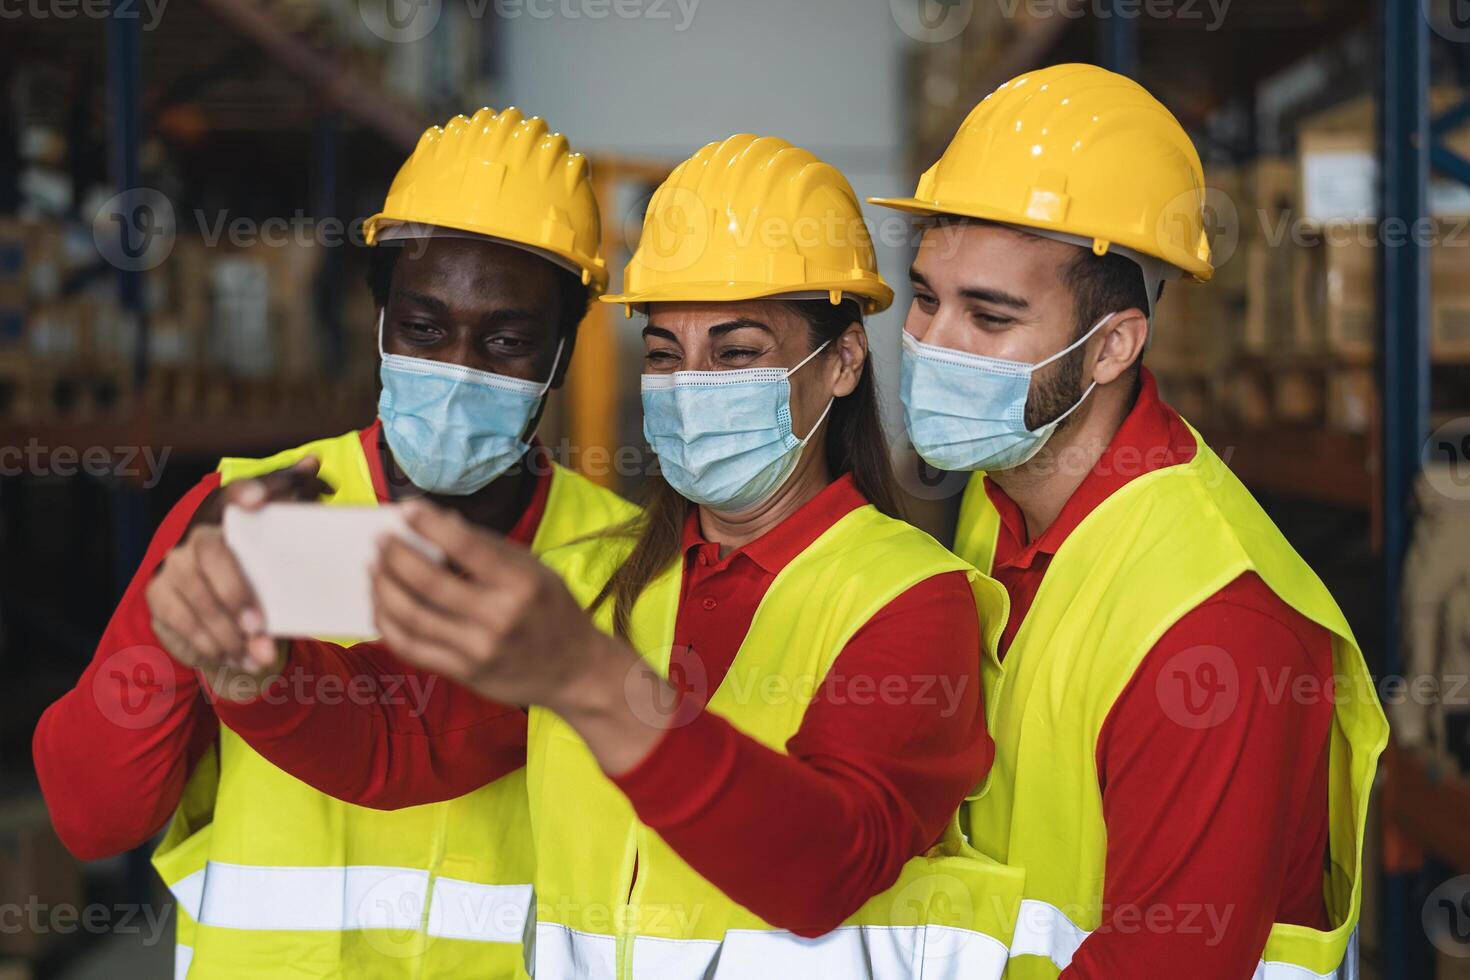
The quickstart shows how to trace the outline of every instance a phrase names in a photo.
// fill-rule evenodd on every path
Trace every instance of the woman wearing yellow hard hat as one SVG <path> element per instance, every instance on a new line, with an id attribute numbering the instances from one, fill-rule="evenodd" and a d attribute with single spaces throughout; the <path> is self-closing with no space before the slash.
<path id="1" fill-rule="evenodd" d="M 644 430 L 662 468 L 645 515 L 621 530 L 556 550 L 543 567 L 445 512 L 422 508 L 411 521 L 464 572 L 461 577 L 394 543 L 386 545 L 374 583 L 380 629 L 397 655 L 497 700 L 531 705 L 528 787 L 536 849 L 535 973 L 543 977 L 999 977 L 1019 903 L 1020 875 L 972 852 L 957 829 L 956 807 L 984 778 L 992 748 L 985 732 L 978 662 L 1002 615 L 999 588 L 894 514 L 894 497 L 862 318 L 890 303 L 854 193 L 836 169 L 781 139 L 741 135 L 707 146 L 678 167 L 654 195 L 621 293 L 605 299 L 645 310 Z M 422 756 L 401 760 L 401 805 L 425 802 L 425 778 L 482 770 L 494 740 L 425 738 Z M 485 710 L 447 684 L 434 696 L 462 703 L 464 731 Z"/>
<path id="2" fill-rule="evenodd" d="M 998 754 L 990 786 L 966 806 L 966 828 L 975 847 L 1025 871 L 1026 908 L 1014 938 L 1011 977 L 1323 978 L 1354 975 L 1366 806 L 1387 727 L 1356 641 L 1332 596 L 1198 433 L 1163 401 L 1142 359 L 1162 281 L 1212 277 L 1202 165 L 1188 136 L 1167 109 L 1133 80 L 1090 65 L 1059 65 L 1014 78 L 977 105 L 912 197 L 876 201 L 925 216 L 927 226 L 912 271 L 915 300 L 905 323 L 901 392 L 911 441 L 937 468 L 974 472 L 962 501 L 955 551 L 1003 583 L 1012 601 L 997 659 L 986 660 L 987 707 Z M 1334 692 L 1324 697 L 1280 697 L 1302 690 Z"/>

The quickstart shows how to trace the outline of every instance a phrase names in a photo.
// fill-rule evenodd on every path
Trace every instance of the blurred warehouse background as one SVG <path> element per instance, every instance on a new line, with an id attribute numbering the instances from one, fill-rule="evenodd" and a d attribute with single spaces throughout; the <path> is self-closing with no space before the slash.
<path id="1" fill-rule="evenodd" d="M 1362 941 L 1367 975 L 1386 979 L 1470 976 L 1470 178 L 1470 9 L 1462 0 L 404 0 L 0 0 L 0 749 L 0 978 L 167 976 L 172 933 L 145 853 L 80 865 L 54 839 L 31 772 L 29 737 L 43 708 L 74 683 L 160 517 L 222 455 L 258 455 L 367 423 L 376 402 L 376 353 L 360 228 L 425 125 L 489 104 L 540 114 L 593 158 L 615 288 L 652 186 L 700 144 L 743 130 L 785 136 L 839 166 L 862 196 L 907 193 L 975 102 L 1009 76 L 1046 63 L 1089 60 L 1133 75 L 1160 97 L 1193 134 L 1206 166 L 1218 271 L 1213 284 L 1167 291 L 1148 360 L 1170 401 L 1206 433 L 1336 593 L 1383 683 L 1398 739 L 1385 763 L 1372 838 Z M 542 434 L 570 462 L 642 440 L 636 378 L 641 344 L 618 310 L 594 309 L 584 326 L 570 385 L 553 406 Z M 897 353 L 913 234 L 899 215 L 869 210 L 883 271 L 901 297 L 870 325 L 894 433 Z M 923 472 L 900 454 L 916 521 L 936 530 L 953 518 L 960 482 Z M 635 494 L 637 477 L 603 468 L 607 481 Z"/>

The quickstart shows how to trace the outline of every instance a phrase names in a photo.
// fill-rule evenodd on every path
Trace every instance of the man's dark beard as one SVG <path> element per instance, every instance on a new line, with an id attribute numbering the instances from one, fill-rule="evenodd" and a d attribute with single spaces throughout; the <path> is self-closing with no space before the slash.
<path id="1" fill-rule="evenodd" d="M 1061 416 L 1078 403 L 1083 393 L 1082 381 L 1086 344 L 1064 356 L 1054 367 L 1050 365 L 1032 375 L 1030 391 L 1025 411 L 1025 424 L 1032 432 Z"/>

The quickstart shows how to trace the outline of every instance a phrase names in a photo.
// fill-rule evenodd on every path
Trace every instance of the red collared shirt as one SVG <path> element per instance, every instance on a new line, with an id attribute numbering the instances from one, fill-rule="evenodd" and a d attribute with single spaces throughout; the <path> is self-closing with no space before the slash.
<path id="1" fill-rule="evenodd" d="M 1193 980 L 1234 980 L 1252 975 L 1273 921 L 1327 928 L 1321 873 L 1327 844 L 1327 748 L 1333 708 L 1329 698 L 1299 699 L 1280 696 L 1301 676 L 1327 686 L 1332 670 L 1331 635 L 1284 603 L 1253 573 L 1237 579 L 1176 622 L 1151 650 L 1103 724 L 1095 754 L 1108 837 L 1103 926 L 1084 942 L 1063 976 L 1071 980 L 1179 975 L 1182 963 Z M 1144 369 L 1140 397 L 1101 457 L 1049 527 L 1030 542 L 1020 508 L 990 480 L 985 487 L 1001 518 L 993 574 L 1006 588 L 1013 602 L 1001 649 L 1007 651 L 1060 545 L 1093 509 L 1139 474 L 1192 460 L 1196 442 L 1177 413 L 1159 399 L 1152 374 Z M 1173 723 L 1158 699 L 1170 658 L 1200 646 L 1220 646 L 1235 660 L 1242 680 L 1239 704 L 1221 724 L 1204 730 Z M 1168 926 L 1145 927 L 1150 915 Z"/>
<path id="2" fill-rule="evenodd" d="M 907 590 L 860 628 L 840 654 L 784 753 L 765 747 L 715 713 L 699 710 L 687 724 L 669 729 L 640 764 L 616 780 L 644 823 L 654 828 L 689 864 L 736 901 L 771 923 L 809 936 L 827 932 L 895 879 L 903 863 L 938 839 L 961 800 L 987 773 L 994 749 L 985 728 L 980 687 L 978 614 L 964 573 L 939 574 Z M 268 703 L 218 706 L 223 718 L 273 763 L 344 800 L 382 808 L 396 808 L 458 796 L 503 773 L 508 748 L 501 718 L 474 694 L 441 681 L 426 706 Z M 684 582 L 675 629 L 679 668 L 672 671 L 687 702 L 701 706 L 726 674 L 764 593 L 783 566 L 847 512 L 865 503 L 848 477 L 836 481 L 762 538 L 724 556 L 699 534 L 697 522 L 686 525 Z M 285 683 L 298 671 L 364 673 L 351 650 L 295 643 Z M 364 760 L 361 767 L 341 767 L 343 757 Z"/>
<path id="3" fill-rule="evenodd" d="M 43 713 L 33 738 L 33 753 L 38 777 L 59 837 L 76 856 L 91 860 L 139 846 L 161 828 L 175 810 L 190 771 L 218 736 L 218 715 L 195 673 L 165 654 L 153 630 L 144 592 L 155 570 L 185 534 L 196 510 L 220 484 L 219 473 L 210 473 L 178 501 L 162 521 L 78 684 Z M 425 674 L 406 678 L 404 668 L 378 644 L 361 644 L 351 649 L 362 670 L 375 675 L 390 671 L 396 676 L 390 691 L 419 690 L 433 682 Z M 551 479 L 549 466 L 540 466 L 532 499 L 507 537 L 529 546 L 544 513 Z M 519 736 L 521 753 L 508 752 L 502 762 L 508 772 L 524 763 L 525 717 L 518 709 L 505 709 L 487 721 L 508 744 Z M 380 420 L 359 432 L 378 500 L 389 499 L 383 472 Z M 346 737 L 326 739 L 329 755 L 347 751 Z M 109 801 L 106 808 L 96 806 L 98 798 Z"/>

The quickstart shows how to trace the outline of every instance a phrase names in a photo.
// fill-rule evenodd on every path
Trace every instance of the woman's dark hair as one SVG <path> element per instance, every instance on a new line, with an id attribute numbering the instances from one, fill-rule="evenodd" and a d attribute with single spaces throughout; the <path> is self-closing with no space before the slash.
<path id="1" fill-rule="evenodd" d="M 851 393 L 836 400 L 829 414 L 824 448 L 829 471 L 834 478 L 850 473 L 859 492 L 882 513 L 900 517 L 898 492 L 879 411 L 872 355 L 867 357 L 856 387 Z M 659 475 L 650 476 L 642 515 L 607 533 L 636 539 L 632 551 L 610 578 L 591 606 L 595 609 L 610 597 L 613 601 L 613 624 L 616 635 L 628 640 L 633 605 L 652 580 L 678 558 L 689 503 Z M 849 299 L 835 305 L 824 299 L 782 301 L 808 323 L 810 350 L 839 337 L 851 324 L 864 322 L 858 301 Z"/>
<path id="2" fill-rule="evenodd" d="M 560 266 L 547 262 L 554 277 L 559 300 L 560 319 L 558 325 L 558 335 L 567 339 L 569 348 L 575 341 L 579 324 L 585 316 L 592 298 L 590 287 L 582 283 L 578 275 Z M 402 252 L 404 240 L 381 243 L 369 249 L 368 265 L 366 280 L 378 308 L 385 308 L 391 293 L 394 270 Z"/>

